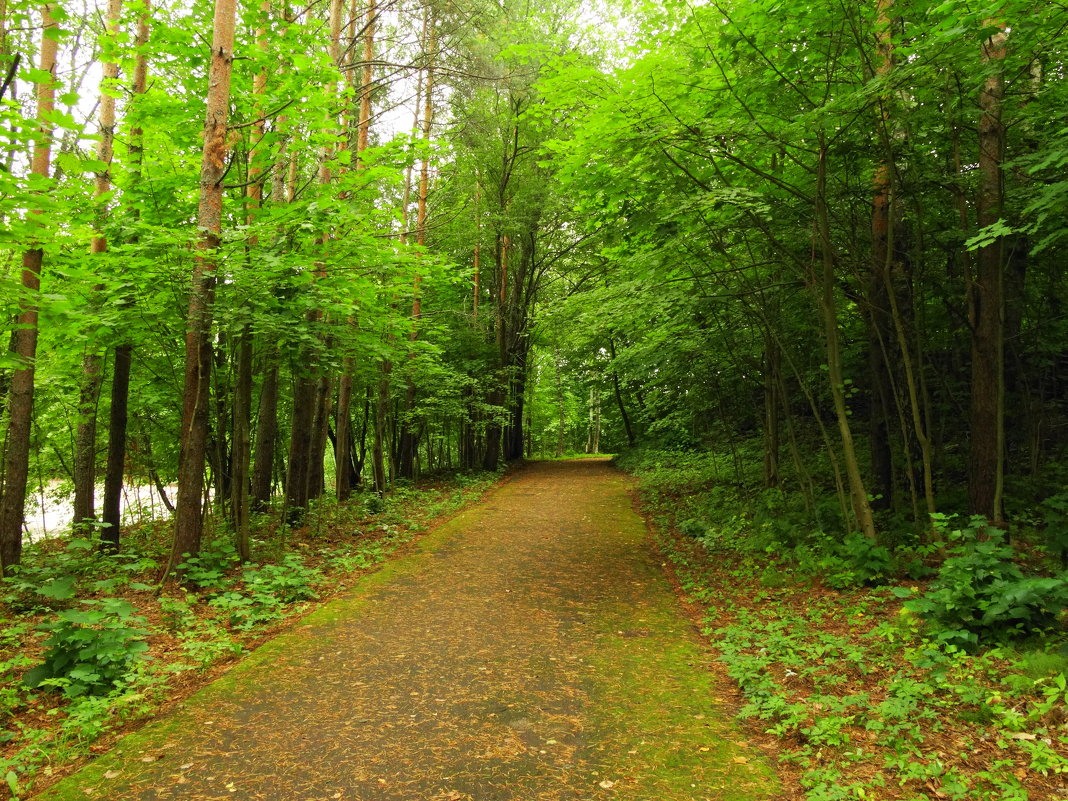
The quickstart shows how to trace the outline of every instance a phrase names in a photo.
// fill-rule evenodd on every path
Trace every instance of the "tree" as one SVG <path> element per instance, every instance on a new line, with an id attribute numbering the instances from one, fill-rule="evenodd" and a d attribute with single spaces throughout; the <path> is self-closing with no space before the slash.
<path id="1" fill-rule="evenodd" d="M 29 467 L 30 435 L 33 417 L 35 362 L 37 354 L 41 271 L 45 250 L 42 242 L 34 242 L 22 255 L 19 311 L 12 337 L 12 352 L 19 361 L 10 383 L 9 418 L 4 456 L 3 491 L 0 501 L 0 573 L 7 575 L 10 568 L 21 561 L 22 532 Z M 41 5 L 42 36 L 40 41 L 37 83 L 37 133 L 34 140 L 30 172 L 44 183 L 49 178 L 54 125 L 51 118 L 55 107 L 54 73 L 60 36 L 51 3 Z M 42 210 L 31 210 L 31 219 L 43 216 Z M 44 225 L 39 235 L 44 235 L 48 227 Z"/>
<path id="2" fill-rule="evenodd" d="M 227 121 L 229 110 L 237 0 L 216 0 L 215 6 L 204 131 L 197 221 L 201 236 L 192 274 L 185 340 L 185 361 L 180 452 L 178 470 L 178 496 L 175 513 L 174 539 L 170 567 L 177 566 L 184 554 L 199 553 L 203 529 L 202 510 L 203 477 L 208 433 L 209 395 L 212 358 L 211 330 L 217 254 L 221 238 L 223 185 L 229 149 Z"/>

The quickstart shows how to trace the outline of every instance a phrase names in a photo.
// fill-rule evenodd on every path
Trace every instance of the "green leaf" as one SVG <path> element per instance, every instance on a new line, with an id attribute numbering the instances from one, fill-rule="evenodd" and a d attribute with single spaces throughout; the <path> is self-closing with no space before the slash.
<path id="1" fill-rule="evenodd" d="M 68 600 L 74 596 L 75 577 L 70 576 L 53 579 L 36 590 L 38 594 L 54 600 Z"/>

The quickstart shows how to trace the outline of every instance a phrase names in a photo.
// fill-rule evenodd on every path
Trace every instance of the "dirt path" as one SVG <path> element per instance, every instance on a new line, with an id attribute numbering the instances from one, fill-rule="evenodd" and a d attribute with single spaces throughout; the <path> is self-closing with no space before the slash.
<path id="1" fill-rule="evenodd" d="M 190 701 L 180 713 L 120 742 L 116 750 L 42 795 L 43 799 L 225 799 L 291 801 L 578 801 L 615 798 L 644 801 L 770 799 L 777 794 L 773 773 L 716 705 L 711 678 L 702 666 L 710 660 L 686 621 L 646 542 L 644 525 L 631 509 L 624 478 L 601 460 L 531 464 L 477 505 L 424 539 L 418 553 L 395 562 L 364 582 L 354 597 L 333 603 L 258 652 Z"/>

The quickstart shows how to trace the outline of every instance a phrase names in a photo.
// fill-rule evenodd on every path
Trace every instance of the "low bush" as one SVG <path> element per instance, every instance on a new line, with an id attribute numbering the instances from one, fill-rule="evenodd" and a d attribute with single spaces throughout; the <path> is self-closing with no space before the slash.
<path id="1" fill-rule="evenodd" d="M 59 611 L 55 621 L 40 626 L 49 635 L 45 642 L 44 663 L 26 672 L 23 682 L 28 687 L 50 686 L 60 689 L 69 697 L 105 694 L 121 683 L 136 662 L 142 659 L 148 649 L 146 619 L 135 614 L 132 605 L 121 599 L 108 598 L 97 601 L 87 600 L 81 602 L 84 608 Z"/>
<path id="2" fill-rule="evenodd" d="M 930 634 L 937 642 L 972 650 L 983 641 L 998 641 L 1026 636 L 1053 625 L 1068 603 L 1068 573 L 1050 577 L 1026 576 L 1015 561 L 1015 554 L 1001 530 L 988 525 L 982 518 L 973 517 L 967 526 L 948 532 L 948 538 L 953 544 L 936 576 L 924 594 L 914 597 L 909 589 L 900 588 L 897 594 L 908 598 L 904 607 L 923 618 L 931 629 Z"/>

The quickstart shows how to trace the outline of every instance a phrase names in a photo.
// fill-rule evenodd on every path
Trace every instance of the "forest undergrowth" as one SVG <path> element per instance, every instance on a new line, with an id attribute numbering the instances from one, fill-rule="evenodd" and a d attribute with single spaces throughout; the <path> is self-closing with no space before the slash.
<path id="1" fill-rule="evenodd" d="M 1011 530 L 1011 540 L 977 519 L 937 518 L 938 547 L 901 541 L 891 548 L 821 530 L 802 517 L 800 499 L 738 481 L 728 454 L 638 450 L 616 459 L 620 466 L 637 476 L 640 502 L 665 557 L 739 695 L 740 717 L 772 743 L 790 796 L 815 801 L 846 799 L 1000 801 L 1063 799 L 1068 793 L 1068 651 L 1064 622 L 1064 579 L 1039 530 Z"/>
<path id="2" fill-rule="evenodd" d="M 29 548 L 18 571 L 0 585 L 0 712 L 5 726 L 0 734 L 0 796 L 19 800 L 48 786 L 90 755 L 108 750 L 116 737 L 179 702 L 267 638 L 290 626 L 314 607 L 346 591 L 354 581 L 400 551 L 440 518 L 474 501 L 500 477 L 496 473 L 450 475 L 399 486 L 383 499 L 372 493 L 359 494 L 343 504 L 324 499 L 309 509 L 300 528 L 279 527 L 278 515 L 261 515 L 254 525 L 252 563 L 240 564 L 231 532 L 219 529 L 197 556 L 182 563 L 182 581 L 157 585 L 170 550 L 170 522 L 159 521 L 128 530 L 120 553 L 106 553 L 91 539 L 74 537 L 42 541 Z"/>

